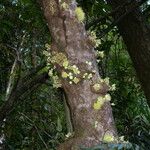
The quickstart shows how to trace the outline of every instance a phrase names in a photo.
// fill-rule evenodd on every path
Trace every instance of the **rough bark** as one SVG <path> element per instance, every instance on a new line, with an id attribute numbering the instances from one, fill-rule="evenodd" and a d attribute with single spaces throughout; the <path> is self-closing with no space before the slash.
<path id="1" fill-rule="evenodd" d="M 62 82 L 62 85 L 66 93 L 70 110 L 71 111 L 72 121 L 74 129 L 74 137 L 61 145 L 58 149 L 63 150 L 67 150 L 74 149 L 80 145 L 87 147 L 90 147 L 97 144 L 100 144 L 103 140 L 104 135 L 107 134 L 116 137 L 116 131 L 114 126 L 114 122 L 112 114 L 112 110 L 109 102 L 105 102 L 101 109 L 97 110 L 94 109 L 93 106 L 94 103 L 99 96 L 103 96 L 107 93 L 107 89 L 103 86 L 103 90 L 98 93 L 92 91 L 90 86 L 99 81 L 100 77 L 98 72 L 94 50 L 92 43 L 85 30 L 84 24 L 78 20 L 75 14 L 76 5 L 75 1 L 67 0 L 62 1 L 70 7 L 66 9 L 62 9 L 62 3 L 58 0 L 43 0 L 43 9 L 48 25 L 52 38 L 51 49 L 51 53 L 59 54 L 62 53 L 66 56 L 68 61 L 70 65 L 75 65 L 80 69 L 80 74 L 76 76 L 80 79 L 80 82 L 76 84 L 69 84 L 68 79 L 61 78 L 61 72 L 70 70 L 65 69 L 59 64 L 55 63 L 55 65 Z M 92 73 L 92 78 L 88 79 L 81 79 L 84 73 Z M 92 62 L 92 66 L 85 64 L 86 61 Z"/>
<path id="2" fill-rule="evenodd" d="M 150 105 L 150 63 L 149 65 L 150 59 L 150 30 L 148 26 L 147 26 L 140 10 L 140 8 L 139 8 L 135 10 L 134 10 L 120 21 L 117 26 L 121 35 L 122 35 L 124 41 L 127 47 L 127 49 L 131 58 L 133 62 L 133 64 L 137 73 L 137 75 L 141 83 L 143 89 L 145 93 L 149 107 Z M 107 1 L 112 7 L 114 9 L 122 4 L 127 1 L 121 0 L 107 0 Z M 125 9 L 115 14 L 114 19 L 115 19 L 122 15 L 126 11 Z M 136 5 L 136 0 L 135 3 Z"/>

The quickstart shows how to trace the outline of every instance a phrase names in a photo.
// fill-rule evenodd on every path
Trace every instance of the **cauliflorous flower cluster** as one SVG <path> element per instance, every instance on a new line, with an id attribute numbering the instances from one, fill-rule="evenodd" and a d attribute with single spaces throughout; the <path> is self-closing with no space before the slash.
<path id="1" fill-rule="evenodd" d="M 100 110 L 104 104 L 105 102 L 109 102 L 111 99 L 111 98 L 110 94 L 106 94 L 105 96 L 99 96 L 96 101 L 97 102 L 94 102 L 93 108 L 96 110 Z"/>
<path id="2" fill-rule="evenodd" d="M 81 7 L 77 7 L 75 10 L 75 14 L 78 20 L 78 21 L 83 22 L 85 18 L 85 14 L 82 9 Z"/>
<path id="3" fill-rule="evenodd" d="M 90 39 L 92 42 L 92 44 L 93 42 L 95 46 L 93 47 L 97 48 L 101 43 L 101 40 L 97 38 L 96 33 L 93 31 L 91 31 L 90 34 Z"/>
<path id="4" fill-rule="evenodd" d="M 97 94 L 98 92 L 101 93 L 101 90 L 104 90 L 104 88 L 108 88 L 109 91 L 115 90 L 116 88 L 115 84 L 114 84 L 111 86 L 110 87 L 109 78 L 108 77 L 104 79 L 99 79 L 99 81 L 92 86 L 92 88 Z M 94 102 L 93 107 L 96 111 L 97 110 L 101 109 L 105 102 L 107 102 L 111 101 L 111 97 L 110 94 L 105 94 L 103 97 L 103 95 L 98 97 L 96 101 Z M 103 87 L 104 86 L 106 87 Z"/>
<path id="5" fill-rule="evenodd" d="M 107 143 L 115 141 L 115 137 L 111 134 L 109 133 L 105 133 L 104 137 L 103 138 L 103 142 L 107 142 Z"/>
<path id="6" fill-rule="evenodd" d="M 64 1 L 61 5 L 61 9 L 62 8 L 65 10 L 69 9 L 69 5 L 65 2 Z"/>

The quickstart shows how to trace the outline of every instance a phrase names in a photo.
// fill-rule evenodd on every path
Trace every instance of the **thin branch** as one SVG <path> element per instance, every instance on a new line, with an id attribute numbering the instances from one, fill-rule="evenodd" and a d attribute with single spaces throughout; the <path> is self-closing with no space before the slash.
<path id="1" fill-rule="evenodd" d="M 16 73 L 15 73 L 18 65 L 17 60 L 16 58 L 12 66 L 9 79 L 8 84 L 6 91 L 5 101 L 7 101 L 8 98 L 12 91 L 15 81 L 15 79 Z"/>
<path id="2" fill-rule="evenodd" d="M 38 128 L 35 124 L 29 117 L 22 113 L 18 113 L 20 114 L 26 118 L 26 119 L 30 121 L 36 130 L 38 134 L 39 137 L 43 143 L 46 149 L 48 150 L 48 147 L 44 140 L 40 134 Z"/>
<path id="3" fill-rule="evenodd" d="M 19 47 L 18 49 L 8 44 L 4 44 L 7 45 L 3 47 L 6 47 L 7 49 L 7 47 L 11 49 L 13 53 L 14 58 L 17 58 L 18 61 L 21 61 L 20 55 L 21 55 L 19 51 L 20 51 Z M 22 43 L 21 42 L 21 44 L 22 44 Z"/>
<path id="4" fill-rule="evenodd" d="M 20 81 L 19 84 L 15 90 L 13 91 L 9 97 L 9 99 L 5 102 L 4 103 L 0 108 L 0 123 L 2 123 L 4 118 L 6 118 L 10 113 L 14 107 L 17 102 L 19 101 L 21 96 L 29 90 L 27 89 L 30 89 L 36 85 L 37 84 L 41 83 L 41 84 L 45 82 L 48 77 L 47 73 L 45 72 L 46 73 L 38 74 L 32 79 L 29 79 L 26 83 L 22 83 L 24 82 L 23 79 L 21 83 Z"/>

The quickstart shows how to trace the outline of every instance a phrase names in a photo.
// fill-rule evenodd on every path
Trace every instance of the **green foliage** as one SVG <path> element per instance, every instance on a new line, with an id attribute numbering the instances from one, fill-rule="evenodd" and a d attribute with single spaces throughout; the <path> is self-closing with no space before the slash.
<path id="1" fill-rule="evenodd" d="M 101 22 L 97 24 L 93 24 L 90 28 L 98 39 L 100 38 L 101 44 L 95 49 L 102 55 L 104 51 L 105 56 L 102 61 L 99 62 L 100 73 L 103 78 L 109 76 L 111 83 L 116 83 L 116 91 L 111 91 L 112 101 L 116 106 L 112 106 L 119 135 L 125 135 L 125 140 L 129 140 L 132 144 L 133 149 L 150 150 L 150 111 L 135 72 L 123 41 L 119 35 L 116 27 L 114 28 L 107 34 L 101 38 L 102 33 L 112 22 L 112 18 L 109 16 L 101 20 Z M 12 150 L 31 150 L 33 149 L 40 150 L 44 149 L 55 150 L 57 145 L 65 139 L 66 129 L 66 124 L 63 104 L 62 99 L 62 93 L 59 89 L 55 90 L 52 86 L 51 79 L 44 84 L 39 86 L 41 87 L 32 90 L 30 94 L 23 95 L 19 102 L 15 104 L 15 107 L 5 121 L 4 125 L 1 128 L 0 135 L 5 135 L 4 138 L 5 149 Z M 36 2 L 36 0 L 3 0 L 0 4 L 0 50 L 0 107 L 4 102 L 6 89 L 12 65 L 16 56 L 16 49 L 19 53 L 22 61 L 21 64 L 21 76 L 23 76 L 34 69 L 39 65 L 44 63 L 47 59 L 43 56 L 43 52 L 45 43 L 49 43 L 50 38 L 48 29 L 45 22 L 40 6 Z M 94 20 L 100 17 L 103 17 L 112 10 L 110 8 L 103 0 L 78 0 L 79 4 L 83 9 L 85 13 L 86 26 Z M 103 149 L 107 147 L 109 149 L 127 149 L 132 145 L 117 144 L 119 145 L 111 144 L 101 144 L 89 150 Z M 65 70 L 68 66 L 68 62 L 67 61 L 64 65 Z M 85 77 L 89 75 L 86 73 Z M 42 70 L 43 73 L 46 70 Z"/>
<path id="2" fill-rule="evenodd" d="M 17 108 L 15 108 L 15 111 L 11 114 L 9 119 L 6 121 L 5 126 L 4 132 L 5 134 L 5 142 L 6 148 L 11 150 L 15 149 L 35 149 L 37 150 L 46 149 L 50 147 L 51 149 L 55 149 L 57 145 L 61 142 L 62 142 L 65 137 L 66 128 L 65 127 L 64 112 L 63 103 L 61 100 L 61 91 L 57 91 L 50 86 L 44 85 L 37 89 L 34 93 L 34 94 L 29 95 L 27 99 L 21 103 L 19 103 Z"/>
<path id="3" fill-rule="evenodd" d="M 150 137 L 150 121 L 149 123 L 150 117 L 150 110 L 148 106 L 139 82 L 137 78 L 131 61 L 127 53 L 126 48 L 118 34 L 115 34 L 113 30 L 111 33 L 110 33 L 105 37 L 104 37 L 102 41 L 103 41 L 101 46 L 99 50 L 103 49 L 103 45 L 104 45 L 104 47 L 107 42 L 112 44 L 107 48 L 105 47 L 105 52 L 106 55 L 101 64 L 100 63 L 98 67 L 105 68 L 102 73 L 103 76 L 109 76 L 111 81 L 112 82 L 116 84 L 116 90 L 111 93 L 112 97 L 112 102 L 116 105 L 111 107 L 113 107 L 113 113 L 115 118 L 115 122 L 119 133 L 120 135 L 124 135 L 126 140 L 130 140 L 129 141 L 142 149 L 147 150 L 149 149 L 150 143 L 148 142 Z"/>

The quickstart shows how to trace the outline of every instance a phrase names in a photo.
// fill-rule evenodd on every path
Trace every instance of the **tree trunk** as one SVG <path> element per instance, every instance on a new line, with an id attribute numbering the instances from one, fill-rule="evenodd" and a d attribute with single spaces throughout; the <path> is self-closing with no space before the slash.
<path id="1" fill-rule="evenodd" d="M 147 101 L 150 107 L 150 30 L 146 24 L 144 18 L 141 13 L 140 8 L 138 8 L 125 17 L 119 22 L 117 26 L 121 35 L 122 35 L 124 41 L 127 47 L 127 49 L 131 58 L 133 62 L 133 64 L 137 73 L 137 75 L 141 83 L 143 89 L 145 93 L 146 97 L 148 101 Z M 112 7 L 114 9 L 119 6 L 128 1 L 120 0 L 107 0 L 107 1 Z M 118 18 L 120 16 L 128 10 L 125 9 L 115 14 L 114 19 Z"/>
<path id="2" fill-rule="evenodd" d="M 51 50 L 53 64 L 55 65 L 62 83 L 62 87 L 63 87 L 66 93 L 68 101 L 67 102 L 69 106 L 72 118 L 72 122 L 74 129 L 74 137 L 71 139 L 60 145 L 59 150 L 67 150 L 74 149 L 80 145 L 87 147 L 90 147 L 101 143 L 106 136 L 112 139 L 116 138 L 116 132 L 113 119 L 111 105 L 110 107 L 109 97 L 107 93 L 108 87 L 105 82 L 101 79 L 97 68 L 96 59 L 93 46 L 91 41 L 85 30 L 84 24 L 82 23 L 81 19 L 83 19 L 83 14 L 80 8 L 77 10 L 75 1 L 67 0 L 63 0 L 63 3 L 58 0 L 43 0 L 43 9 L 48 25 L 52 37 Z M 99 91 L 93 90 L 93 85 L 100 83 L 101 81 L 101 87 Z M 104 99 L 100 107 L 100 101 L 97 99 Z M 98 108 L 96 107 L 98 104 Z"/>

